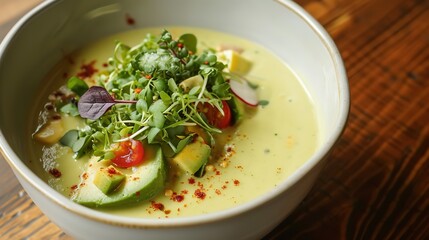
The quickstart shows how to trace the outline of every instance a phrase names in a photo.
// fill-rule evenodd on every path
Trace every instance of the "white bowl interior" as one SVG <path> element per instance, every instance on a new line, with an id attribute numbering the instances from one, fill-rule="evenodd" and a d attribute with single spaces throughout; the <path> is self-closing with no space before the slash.
<path id="1" fill-rule="evenodd" d="M 71 52 L 86 43 L 111 34 L 139 27 L 169 26 L 167 25 L 202 27 L 224 32 L 243 37 L 265 46 L 285 61 L 300 78 L 314 101 L 322 132 L 321 146 L 309 163 L 297 177 L 301 176 L 327 153 L 341 133 L 347 117 L 349 101 L 347 81 L 341 60 L 334 44 L 317 23 L 295 4 L 286 0 L 282 1 L 235 0 L 201 1 L 188 0 L 176 1 L 170 0 L 120 1 L 106 0 L 88 1 L 82 0 L 70 1 L 46 1 L 20 22 L 5 39 L 0 48 L 0 125 L 0 140 L 3 150 L 14 166 L 27 173 L 29 178 L 37 178 L 19 161 L 29 159 L 23 139 L 28 138 L 27 119 L 36 117 L 29 115 L 29 110 L 45 75 L 64 55 Z M 136 22 L 135 26 L 126 25 L 125 14 L 132 16 Z"/>

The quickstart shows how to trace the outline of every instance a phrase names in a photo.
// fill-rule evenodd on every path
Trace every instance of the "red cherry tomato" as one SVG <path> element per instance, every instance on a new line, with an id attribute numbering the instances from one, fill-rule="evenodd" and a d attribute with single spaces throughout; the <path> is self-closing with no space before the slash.
<path id="1" fill-rule="evenodd" d="M 144 152 L 143 144 L 139 141 L 132 139 L 130 139 L 130 140 L 119 143 L 119 144 L 118 148 L 114 151 L 115 156 L 116 157 L 111 160 L 113 164 L 121 168 L 126 168 L 136 166 L 143 162 Z"/>
<path id="2" fill-rule="evenodd" d="M 229 126 L 230 126 L 231 120 L 231 111 L 229 106 L 226 101 L 222 101 L 223 108 L 224 115 L 215 107 L 206 102 L 204 105 L 204 109 L 203 111 L 209 123 L 214 126 L 220 129 L 223 129 Z"/>

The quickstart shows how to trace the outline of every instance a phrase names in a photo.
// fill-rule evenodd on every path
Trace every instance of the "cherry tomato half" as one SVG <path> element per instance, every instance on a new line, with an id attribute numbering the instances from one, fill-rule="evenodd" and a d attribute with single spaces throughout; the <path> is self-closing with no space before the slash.
<path id="1" fill-rule="evenodd" d="M 130 139 L 130 140 L 119 143 L 119 144 L 118 148 L 114 151 L 115 156 L 116 157 L 111 160 L 113 164 L 121 168 L 126 168 L 136 166 L 143 162 L 144 152 L 143 144 L 139 141 L 132 139 Z"/>
<path id="2" fill-rule="evenodd" d="M 229 126 L 230 126 L 231 120 L 231 111 L 229 106 L 226 101 L 222 101 L 223 108 L 224 115 L 215 107 L 206 102 L 204 105 L 204 109 L 203 111 L 209 123 L 214 126 L 220 129 L 223 129 Z"/>

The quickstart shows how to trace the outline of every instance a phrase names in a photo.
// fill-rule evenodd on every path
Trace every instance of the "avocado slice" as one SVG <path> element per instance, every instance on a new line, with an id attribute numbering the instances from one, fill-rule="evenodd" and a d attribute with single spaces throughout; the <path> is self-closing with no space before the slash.
<path id="1" fill-rule="evenodd" d="M 205 144 L 203 139 L 201 137 L 197 136 L 194 141 L 185 146 L 177 155 L 173 157 L 173 162 L 177 164 L 180 168 L 187 172 L 191 174 L 195 174 L 200 168 L 206 164 L 211 153 L 211 149 L 209 145 Z"/>
<path id="2" fill-rule="evenodd" d="M 51 120 L 53 121 L 49 121 L 41 128 L 34 134 L 34 138 L 40 142 L 44 144 L 48 144 L 51 145 L 58 142 L 63 135 L 64 133 L 64 127 L 61 120 Z"/>
<path id="3" fill-rule="evenodd" d="M 107 167 L 106 168 L 102 167 L 97 171 L 93 182 L 103 193 L 107 195 L 117 189 L 120 184 L 122 183 L 125 178 L 125 175 L 123 174 L 117 169 L 113 166 L 111 165 Z"/>
<path id="4" fill-rule="evenodd" d="M 94 157 L 89 160 L 87 171 L 81 175 L 81 182 L 75 191 L 71 199 L 80 204 L 91 207 L 107 207 L 139 202 L 150 199 L 157 195 L 164 187 L 166 176 L 166 167 L 164 161 L 162 152 L 160 147 L 151 145 L 145 145 L 145 159 L 141 165 L 128 169 L 121 169 L 125 177 L 125 178 L 118 188 L 109 195 L 104 194 L 97 186 L 94 182 L 97 173 L 101 167 L 107 167 L 111 163 L 108 161 L 97 161 L 98 159 Z"/>
<path id="5" fill-rule="evenodd" d="M 205 143 L 209 143 L 211 141 L 210 138 L 209 134 L 201 127 L 197 125 L 193 126 L 186 126 L 185 132 L 189 134 L 191 134 L 193 133 L 197 135 L 202 138 Z"/>
<path id="6" fill-rule="evenodd" d="M 245 115 L 246 109 L 245 103 L 244 103 L 239 99 L 235 96 L 232 96 L 230 100 L 227 101 L 228 104 L 231 110 L 232 121 L 232 125 L 234 125 L 241 121 L 244 115 Z"/>
<path id="7" fill-rule="evenodd" d="M 204 81 L 204 80 L 200 74 L 193 76 L 186 79 L 182 81 L 179 85 L 186 93 L 190 91 L 193 88 L 198 86 L 202 86 Z"/>

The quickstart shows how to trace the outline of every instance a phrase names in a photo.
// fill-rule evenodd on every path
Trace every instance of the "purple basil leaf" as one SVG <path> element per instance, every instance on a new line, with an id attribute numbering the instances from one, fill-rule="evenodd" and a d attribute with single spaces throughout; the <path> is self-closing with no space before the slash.
<path id="1" fill-rule="evenodd" d="M 80 98 L 78 104 L 78 110 L 81 117 L 90 119 L 95 120 L 99 118 L 112 106 L 116 104 L 115 100 L 108 92 L 105 88 L 98 86 L 93 86 L 86 91 Z"/>

